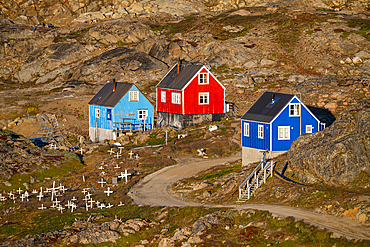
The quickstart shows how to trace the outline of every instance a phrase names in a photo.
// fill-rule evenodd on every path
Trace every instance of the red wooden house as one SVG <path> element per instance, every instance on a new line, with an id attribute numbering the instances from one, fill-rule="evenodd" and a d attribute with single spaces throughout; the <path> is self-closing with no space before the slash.
<path id="1" fill-rule="evenodd" d="M 157 85 L 156 94 L 157 101 L 156 105 L 157 109 L 157 124 L 159 128 L 166 125 L 182 129 L 192 125 L 208 122 L 217 121 L 221 120 L 225 115 L 225 88 L 214 76 L 205 65 L 180 62 L 173 67 Z"/>

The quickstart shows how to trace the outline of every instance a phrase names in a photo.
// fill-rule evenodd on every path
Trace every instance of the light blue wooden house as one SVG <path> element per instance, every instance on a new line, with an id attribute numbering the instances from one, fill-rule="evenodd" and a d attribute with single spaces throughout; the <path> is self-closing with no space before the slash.
<path id="1" fill-rule="evenodd" d="M 268 157 L 274 157 L 289 150 L 293 141 L 297 139 L 300 135 L 304 134 L 313 133 L 325 129 L 325 123 L 321 122 L 318 117 L 314 115 L 308 107 L 304 105 L 296 95 L 268 92 L 264 92 L 259 98 L 241 118 L 241 139 L 243 158 L 243 166 L 253 162 L 260 161 L 262 157 L 262 151 L 268 151 Z"/>
<path id="2" fill-rule="evenodd" d="M 116 140 L 116 138 L 125 133 L 139 130 L 143 131 L 154 128 L 154 107 L 150 102 L 139 90 L 133 83 L 116 82 L 113 80 L 106 83 L 97 94 L 93 97 L 89 103 L 89 136 L 91 141 L 96 142 L 107 140 Z"/>

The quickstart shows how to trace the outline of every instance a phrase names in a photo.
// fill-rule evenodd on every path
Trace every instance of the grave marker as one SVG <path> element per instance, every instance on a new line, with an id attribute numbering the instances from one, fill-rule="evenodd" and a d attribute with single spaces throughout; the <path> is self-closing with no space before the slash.
<path id="1" fill-rule="evenodd" d="M 103 187 L 106 182 L 105 182 L 103 178 L 100 179 L 102 180 L 97 183 L 101 184 L 101 187 Z"/>
<path id="2" fill-rule="evenodd" d="M 42 203 L 41 207 L 38 207 L 38 209 L 43 210 L 48 208 L 46 207 L 44 207 Z"/>
<path id="3" fill-rule="evenodd" d="M 127 173 L 127 169 L 125 169 L 125 173 L 121 172 L 121 175 L 117 177 L 121 178 L 125 178 L 125 179 L 126 184 L 128 180 L 127 179 L 130 174 L 131 176 L 131 173 Z"/>
<path id="4" fill-rule="evenodd" d="M 131 150 L 129 154 L 130 155 L 130 159 L 132 159 L 132 155 L 134 154 Z"/>
<path id="5" fill-rule="evenodd" d="M 110 190 L 110 187 L 108 187 L 107 191 L 104 191 L 104 193 L 106 193 L 109 198 L 109 196 L 110 194 L 114 192 Z"/>

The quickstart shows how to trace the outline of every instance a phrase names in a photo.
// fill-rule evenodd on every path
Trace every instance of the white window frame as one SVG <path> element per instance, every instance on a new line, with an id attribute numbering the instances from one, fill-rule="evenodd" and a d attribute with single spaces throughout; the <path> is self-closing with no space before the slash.
<path id="1" fill-rule="evenodd" d="M 311 133 L 313 133 L 313 128 L 315 128 L 311 125 L 306 125 L 306 134 Z"/>
<path id="2" fill-rule="evenodd" d="M 203 85 L 209 84 L 209 82 L 208 73 L 199 73 L 199 77 L 198 84 Z"/>
<path id="3" fill-rule="evenodd" d="M 139 109 L 137 112 L 138 120 L 147 120 L 148 116 L 148 110 L 146 109 Z M 145 113 L 145 114 L 142 113 L 146 112 Z"/>
<path id="4" fill-rule="evenodd" d="M 264 126 L 262 125 L 258 125 L 258 137 L 259 139 L 263 139 L 264 137 L 264 132 L 263 134 L 264 130 Z"/>
<path id="5" fill-rule="evenodd" d="M 278 140 L 290 140 L 290 126 L 278 126 Z"/>
<path id="6" fill-rule="evenodd" d="M 244 134 L 243 132 L 244 136 L 249 137 L 249 131 L 250 131 L 249 127 L 249 123 L 244 122 Z"/>
<path id="7" fill-rule="evenodd" d="M 164 103 L 166 102 L 166 91 L 161 91 L 161 102 Z"/>
<path id="8" fill-rule="evenodd" d="M 202 92 L 204 93 L 199 93 L 199 95 L 198 99 L 199 105 L 208 105 L 209 103 L 209 93 L 207 92 Z M 201 98 L 204 101 L 202 102 L 201 103 Z"/>
<path id="9" fill-rule="evenodd" d="M 181 104 L 181 93 L 177 92 L 172 92 L 171 95 L 172 100 L 172 104 Z"/>
<path id="10" fill-rule="evenodd" d="M 290 104 L 289 105 L 289 116 L 291 117 L 295 117 L 300 116 L 301 109 L 300 104 L 301 103 L 292 103 Z"/>
<path id="11" fill-rule="evenodd" d="M 96 107 L 95 110 L 95 119 L 99 119 L 100 117 L 100 109 Z"/>
<path id="12" fill-rule="evenodd" d="M 133 91 L 129 91 L 129 101 L 139 101 L 139 91 L 135 90 Z"/>

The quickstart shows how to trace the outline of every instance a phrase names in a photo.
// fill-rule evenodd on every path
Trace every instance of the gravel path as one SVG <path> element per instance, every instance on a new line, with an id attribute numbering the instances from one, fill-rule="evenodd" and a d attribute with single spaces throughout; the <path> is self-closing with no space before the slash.
<path id="1" fill-rule="evenodd" d="M 278 205 L 256 204 L 220 205 L 205 205 L 187 201 L 175 195 L 171 190 L 171 186 L 179 180 L 193 176 L 202 171 L 214 166 L 222 164 L 226 162 L 232 162 L 241 159 L 241 155 L 223 158 L 206 160 L 206 159 L 187 158 L 181 159 L 177 165 L 164 168 L 147 176 L 137 184 L 130 190 L 129 195 L 137 205 L 178 207 L 189 206 L 201 206 L 221 208 L 246 209 L 253 209 L 267 211 L 275 215 L 286 217 L 292 217 L 298 220 L 302 220 L 305 222 L 320 228 L 324 228 L 332 232 L 337 236 L 343 236 L 351 239 L 366 240 L 370 240 L 370 229 L 354 221 L 334 217 L 329 215 L 319 214 L 307 209 Z"/>

